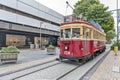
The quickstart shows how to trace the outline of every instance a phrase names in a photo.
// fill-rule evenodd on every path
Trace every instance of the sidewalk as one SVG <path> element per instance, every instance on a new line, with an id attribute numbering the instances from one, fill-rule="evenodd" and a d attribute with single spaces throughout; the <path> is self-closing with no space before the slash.
<path id="1" fill-rule="evenodd" d="M 56 59 L 57 57 L 58 59 L 59 49 L 56 49 L 57 52 L 56 55 L 48 55 L 46 50 L 35 49 L 31 50 L 32 49 L 26 49 L 28 50 L 23 50 L 19 51 L 22 53 L 19 54 L 17 63 L 2 64 L 0 64 L 0 76 L 3 75 L 8 74 L 12 72 L 16 72 L 16 71 L 31 67 L 31 66 L 35 66 L 36 65 L 45 63 Z"/>
<path id="2" fill-rule="evenodd" d="M 120 51 L 119 51 L 117 56 L 114 56 L 114 52 L 112 51 L 111 51 L 104 60 L 101 64 L 97 69 L 96 71 L 89 80 L 120 80 Z"/>

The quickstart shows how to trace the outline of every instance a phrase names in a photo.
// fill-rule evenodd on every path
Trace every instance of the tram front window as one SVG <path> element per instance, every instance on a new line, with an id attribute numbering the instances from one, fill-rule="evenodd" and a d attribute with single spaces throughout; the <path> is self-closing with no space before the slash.
<path id="1" fill-rule="evenodd" d="M 65 29 L 65 38 L 70 38 L 70 29 Z"/>
<path id="2" fill-rule="evenodd" d="M 73 28 L 72 31 L 72 38 L 80 38 L 80 28 Z"/>

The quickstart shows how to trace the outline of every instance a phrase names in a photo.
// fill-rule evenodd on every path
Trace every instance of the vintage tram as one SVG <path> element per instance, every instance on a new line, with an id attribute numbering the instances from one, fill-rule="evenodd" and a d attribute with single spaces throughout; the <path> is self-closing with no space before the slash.
<path id="1" fill-rule="evenodd" d="M 60 29 L 61 27 L 61 31 L 60 46 L 60 54 L 59 56 L 60 60 L 65 59 L 74 60 L 78 61 L 82 59 L 82 60 L 86 60 L 94 58 L 94 56 L 95 56 L 100 53 L 104 51 L 105 51 L 106 47 L 105 43 L 106 39 L 106 34 L 105 34 L 103 29 L 99 26 L 101 25 L 89 23 L 85 21 L 76 21 L 74 22 L 68 22 L 61 24 Z"/>

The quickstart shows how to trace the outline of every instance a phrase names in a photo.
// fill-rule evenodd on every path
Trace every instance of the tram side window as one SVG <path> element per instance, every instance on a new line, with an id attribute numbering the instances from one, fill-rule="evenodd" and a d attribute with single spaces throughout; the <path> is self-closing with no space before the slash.
<path id="1" fill-rule="evenodd" d="M 73 28 L 72 31 L 72 38 L 80 38 L 80 28 Z"/>
<path id="2" fill-rule="evenodd" d="M 85 38 L 90 39 L 91 39 L 91 29 L 87 28 L 83 28 L 83 38 L 87 39 Z"/>
<path id="3" fill-rule="evenodd" d="M 70 33 L 71 29 L 65 29 L 65 38 L 70 38 Z"/>

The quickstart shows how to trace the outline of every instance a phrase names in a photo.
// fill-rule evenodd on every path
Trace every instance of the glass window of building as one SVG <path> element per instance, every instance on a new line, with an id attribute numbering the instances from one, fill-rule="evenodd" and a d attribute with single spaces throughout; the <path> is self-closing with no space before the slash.
<path id="1" fill-rule="evenodd" d="M 49 38 L 43 37 L 41 37 L 41 44 L 44 45 L 48 45 L 49 43 Z M 40 37 L 35 37 L 34 39 L 35 43 L 34 41 L 35 44 L 40 44 Z"/>
<path id="2" fill-rule="evenodd" d="M 12 45 L 17 46 L 24 46 L 25 44 L 26 37 L 21 35 L 11 35 L 7 34 L 6 37 L 6 45 L 8 46 Z"/>

